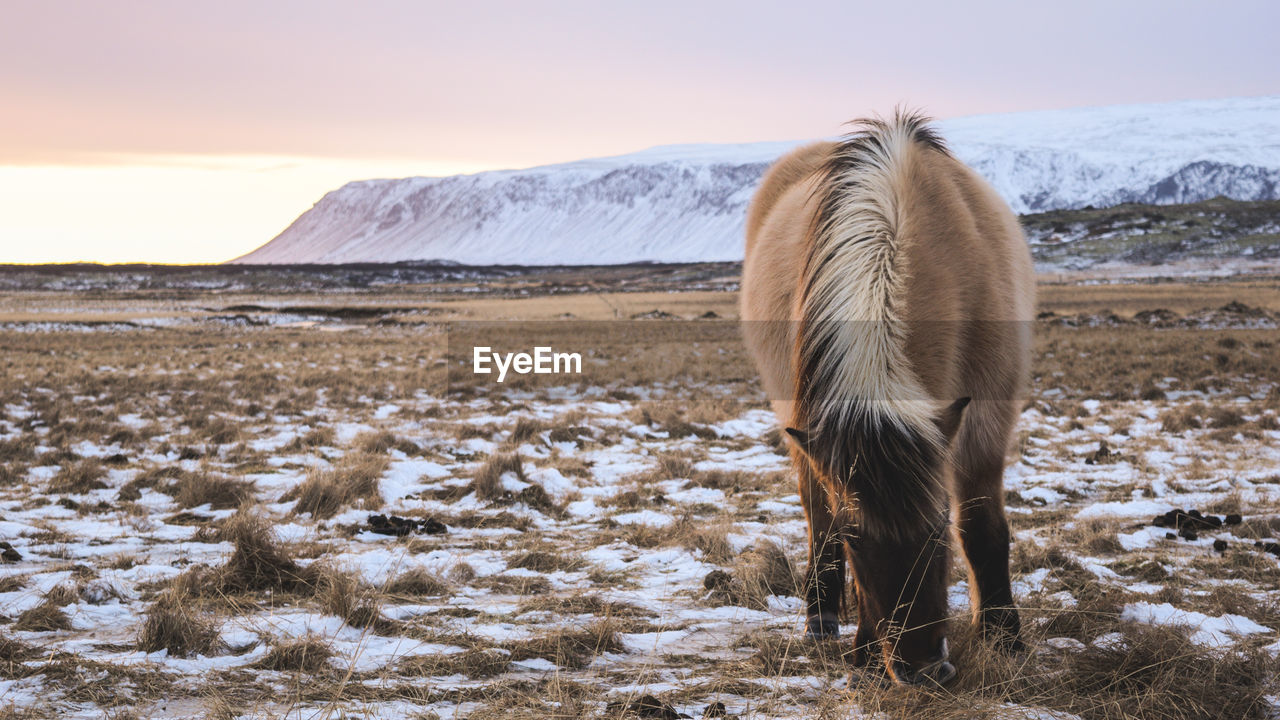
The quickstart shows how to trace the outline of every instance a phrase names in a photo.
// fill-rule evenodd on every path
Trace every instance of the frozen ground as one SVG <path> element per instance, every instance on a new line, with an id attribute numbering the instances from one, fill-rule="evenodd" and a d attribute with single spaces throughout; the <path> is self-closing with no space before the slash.
<path id="1" fill-rule="evenodd" d="M 426 379 L 442 337 L 429 330 L 361 326 L 330 334 L 315 328 L 116 328 L 90 335 L 49 328 L 6 334 L 6 381 L 0 401 L 0 538 L 13 549 L 0 568 L 0 717 L 465 717 L 614 716 L 646 694 L 658 698 L 658 710 L 698 717 L 716 702 L 741 718 L 893 716 L 900 698 L 875 690 L 849 693 L 838 646 L 805 644 L 795 578 L 803 565 L 805 522 L 771 416 L 740 358 L 724 364 L 723 382 L 632 384 L 616 382 L 445 395 Z M 1268 362 L 1277 331 L 1265 328 L 1196 335 L 1217 374 L 1156 372 L 1137 394 L 1086 386 L 1071 373 L 1101 350 L 1053 345 L 1037 378 L 1006 473 L 1017 600 L 1026 609 L 1031 643 L 1025 674 L 1070 666 L 1071 658 L 1130 655 L 1143 626 L 1172 627 L 1198 663 L 1273 657 L 1280 649 L 1280 560 L 1254 543 L 1280 540 L 1280 393 L 1245 361 Z M 991 696 L 975 690 L 961 697 L 978 717 L 1110 717 L 1132 705 L 1086 707 L 1040 692 Z M 1171 540 L 1149 520 L 1173 508 L 1242 514 L 1243 522 Z M 235 585 L 238 554 L 270 546 L 295 565 L 289 579 Z M 372 513 L 443 522 L 448 531 L 394 537 L 370 531 Z M 1247 717 L 1266 717 L 1276 688 L 1268 681 L 1239 686 L 1253 697 Z M 968 603 L 962 566 L 953 574 L 953 627 L 963 637 Z M 961 641 L 960 671 L 980 666 L 991 648 Z M 1058 344 L 1105 330 L 1063 327 L 1044 322 Z M 267 536 L 244 532 L 246 516 L 267 520 Z M 1150 693 L 1108 686 L 1102 696 Z M 283 651 L 308 640 L 308 657 Z"/>

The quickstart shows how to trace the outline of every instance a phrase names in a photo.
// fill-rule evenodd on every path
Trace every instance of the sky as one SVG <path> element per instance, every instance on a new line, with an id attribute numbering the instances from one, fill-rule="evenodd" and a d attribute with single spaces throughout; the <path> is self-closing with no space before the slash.
<path id="1" fill-rule="evenodd" d="M 1273 36 L 1280 23 L 1280 3 L 1261 1 L 956 2 L 949 0 L 898 2 L 705 0 L 457 2 L 366 0 L 362 2 L 231 0 L 201 3 L 166 0 L 0 0 L 0 262 L 222 262 L 266 243 L 329 190 L 358 179 L 475 172 L 618 154 L 669 143 L 792 140 L 835 135 L 845 120 L 906 103 L 940 118 L 1014 111 L 1280 93 L 1280 52 Z"/>

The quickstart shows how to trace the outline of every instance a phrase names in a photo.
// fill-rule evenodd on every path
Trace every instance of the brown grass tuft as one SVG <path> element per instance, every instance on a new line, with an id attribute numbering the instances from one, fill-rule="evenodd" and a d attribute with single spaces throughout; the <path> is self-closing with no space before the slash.
<path id="1" fill-rule="evenodd" d="M 479 470 L 471 483 L 471 488 L 480 500 L 490 502 L 504 498 L 507 493 L 501 481 L 501 476 L 509 472 L 513 473 L 522 481 L 526 481 L 521 459 L 517 453 L 500 453 L 489 458 Z"/>
<path id="2" fill-rule="evenodd" d="M 330 470 L 312 469 L 303 483 L 280 498 L 281 503 L 297 499 L 293 512 L 297 514 L 309 514 L 316 519 L 327 519 L 338 513 L 339 509 L 360 501 L 364 509 L 373 510 L 381 507 L 382 499 L 379 489 L 379 479 L 389 466 L 389 460 L 384 456 L 360 452 L 347 455 Z"/>
<path id="3" fill-rule="evenodd" d="M 70 619 L 57 603 L 46 600 L 40 604 L 22 613 L 14 624 L 13 629 L 17 630 L 43 632 L 47 631 L 70 630 Z"/>
<path id="4" fill-rule="evenodd" d="M 87 458 L 77 462 L 65 465 L 51 481 L 49 487 L 49 492 L 56 493 L 83 494 L 92 490 L 106 488 L 106 484 L 101 479 L 106 476 L 106 470 L 101 461 L 96 458 Z"/>
<path id="5" fill-rule="evenodd" d="M 610 619 L 603 619 L 591 623 L 579 629 L 563 629 L 546 635 L 515 643 L 510 647 L 512 660 L 522 660 L 541 657 L 550 660 L 558 666 L 575 669 L 582 669 L 601 653 L 622 651 L 623 647 L 619 633 L 623 630 L 620 622 Z"/>
<path id="6" fill-rule="evenodd" d="M 209 654 L 216 645 L 218 634 L 213 623 L 192 609 L 191 598 L 177 589 L 171 589 L 160 596 L 147 611 L 147 616 L 138 639 L 138 649 L 148 653 L 166 650 L 172 655 L 180 657 Z"/>
<path id="7" fill-rule="evenodd" d="M 510 442 L 517 445 L 538 439 L 541 434 L 548 429 L 547 424 L 540 420 L 525 417 L 521 417 L 517 421 L 509 437 Z"/>
<path id="8" fill-rule="evenodd" d="M 326 446 L 331 447 L 336 444 L 336 432 L 331 426 L 321 426 L 310 429 L 304 434 L 296 437 L 281 449 L 287 452 L 297 452 L 307 449 Z"/>
<path id="9" fill-rule="evenodd" d="M 1207 409 L 1202 403 L 1194 403 L 1190 405 L 1173 408 L 1162 412 L 1160 416 L 1161 428 L 1164 432 L 1175 433 L 1180 433 L 1190 429 L 1198 429 L 1204 426 L 1203 417 Z"/>
<path id="10" fill-rule="evenodd" d="M 552 549 L 535 549 L 515 555 L 508 563 L 510 567 L 530 570 L 545 573 L 560 571 L 570 572 L 584 567 L 586 562 L 581 559 Z"/>
<path id="11" fill-rule="evenodd" d="M 222 509 L 238 507 L 253 495 L 254 486 L 252 482 L 211 474 L 185 474 L 177 481 L 174 499 L 179 506 L 186 508 L 196 507 L 208 504 L 214 509 Z"/>
<path id="12" fill-rule="evenodd" d="M 496 648 L 469 648 L 460 653 L 434 654 L 410 657 L 400 662 L 396 668 L 398 673 L 413 677 L 423 677 L 461 675 L 474 679 L 491 677 L 505 672 L 511 661 L 511 657 L 505 652 Z"/>
<path id="13" fill-rule="evenodd" d="M 0 678 L 9 679 L 17 679 L 32 674 L 33 670 L 24 666 L 23 662 L 37 657 L 41 654 L 38 649 L 19 640 L 0 634 Z"/>
<path id="14" fill-rule="evenodd" d="M 251 509 L 244 508 L 227 520 L 218 533 L 220 539 L 234 544 L 234 551 L 224 566 L 204 573 L 186 573 L 178 579 L 191 584 L 190 591 L 196 595 L 225 594 L 262 590 L 293 591 L 307 586 L 312 574 L 302 568 L 280 548 L 272 534 L 270 521 Z"/>
<path id="15" fill-rule="evenodd" d="M 753 609 L 765 609 L 768 605 L 767 598 L 772 595 L 797 596 L 802 580 L 780 546 L 768 539 L 759 539 L 753 548 L 746 550 L 734 559 L 732 572 L 727 577 L 707 588 L 711 593 L 711 598 L 716 604 L 741 606 Z"/>
<path id="16" fill-rule="evenodd" d="M 374 455 L 383 455 L 393 448 L 407 455 L 419 455 L 422 451 L 419 446 L 407 440 L 401 439 L 389 431 L 381 431 L 375 432 L 368 431 L 360 433 L 352 442 L 352 446 L 363 453 Z"/>
<path id="17" fill-rule="evenodd" d="M 312 581 L 316 597 L 324 611 L 341 618 L 349 625 L 359 628 L 367 628 L 379 634 L 391 634 L 400 631 L 400 624 L 382 616 L 379 607 L 379 596 L 376 590 L 362 583 L 353 574 L 325 565 L 311 568 L 313 576 Z"/>
<path id="18" fill-rule="evenodd" d="M 328 666 L 328 661 L 334 654 L 330 646 L 318 637 L 306 637 L 301 639 L 285 642 L 274 646 L 266 656 L 254 664 L 255 668 L 284 672 L 294 672 L 312 674 L 322 673 Z"/>
<path id="19" fill-rule="evenodd" d="M 423 568 L 415 568 L 399 574 L 384 587 L 384 591 L 392 595 L 420 597 L 425 596 L 441 596 L 449 594 L 452 588 L 451 584 Z"/>
<path id="20" fill-rule="evenodd" d="M 704 561 L 719 564 L 728 564 L 734 557 L 733 549 L 728 539 L 728 534 L 733 528 L 733 522 L 726 520 L 709 522 L 689 515 L 680 518 L 672 528 L 671 539 L 690 551 L 702 551 Z"/>

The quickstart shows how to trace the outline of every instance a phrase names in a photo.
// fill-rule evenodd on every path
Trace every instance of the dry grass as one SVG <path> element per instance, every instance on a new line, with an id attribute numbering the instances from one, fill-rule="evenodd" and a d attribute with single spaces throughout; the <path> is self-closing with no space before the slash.
<path id="1" fill-rule="evenodd" d="M 477 498 L 483 501 L 490 502 L 501 500 L 510 495 L 503 485 L 501 477 L 510 472 L 523 482 L 527 482 L 520 456 L 515 453 L 501 453 L 493 456 L 486 461 L 477 472 L 470 485 L 470 489 L 476 493 Z"/>
<path id="2" fill-rule="evenodd" d="M 196 561 L 219 540 L 232 543 L 226 564 L 193 570 L 171 585 L 135 583 L 149 609 L 136 637 L 176 654 L 205 652 L 200 625 L 209 612 L 259 617 L 279 612 L 329 612 L 362 629 L 461 645 L 463 653 L 419 656 L 341 682 L 322 638 L 284 638 L 258 666 L 180 678 L 59 653 L 62 642 L 86 637 L 75 628 L 13 645 L 0 633 L 0 676 L 21 676 L 45 693 L 122 717 L 153 715 L 153 700 L 208 699 L 210 716 L 295 714 L 321 705 L 334 714 L 370 713 L 383 702 L 405 703 L 405 714 L 438 712 L 479 717 L 599 717 L 605 702 L 634 700 L 646 692 L 606 694 L 621 685 L 672 682 L 659 699 L 693 715 L 721 696 L 734 714 L 844 718 L 858 708 L 879 717 L 1005 718 L 1045 708 L 1085 718 L 1263 717 L 1258 697 L 1276 693 L 1275 662 L 1257 649 L 1275 636 L 1251 637 L 1227 657 L 1187 644 L 1179 631 L 1122 624 L 1116 615 L 1128 602 L 1165 602 L 1211 614 L 1234 613 L 1280 628 L 1280 577 L 1273 558 L 1251 544 L 1280 538 L 1274 507 L 1257 504 L 1277 481 L 1252 472 L 1229 477 L 1238 490 L 1198 509 L 1246 514 L 1245 524 L 1221 530 L 1232 545 L 1223 553 L 1179 541 L 1125 553 L 1114 538 L 1129 522 L 1070 521 L 1087 502 L 1129 499 L 1157 469 L 1145 452 L 1169 448 L 1164 438 L 1140 433 L 1153 409 L 1180 446 L 1206 455 L 1166 477 L 1173 492 L 1192 492 L 1221 477 L 1236 448 L 1210 442 L 1270 437 L 1280 400 L 1274 355 L 1280 332 L 1038 327 L 1033 407 L 1044 416 L 1022 440 L 1054 473 L 1069 472 L 1081 453 L 1066 446 L 1097 446 L 1098 423 L 1135 474 L 1121 484 L 1099 478 L 1050 508 L 1023 503 L 1016 515 L 1015 571 L 1050 570 L 1042 588 L 1025 598 L 1029 654 L 1005 659 L 981 641 L 962 618 L 951 621 L 953 659 L 962 674 L 947 692 L 860 687 L 852 694 L 812 691 L 809 676 L 831 681 L 848 673 L 840 645 L 806 643 L 793 628 L 762 624 L 736 650 L 715 639 L 706 649 L 592 665 L 602 651 L 623 653 L 619 633 L 676 629 L 657 624 L 704 601 L 768 608 L 770 594 L 794 595 L 803 542 L 786 530 L 787 546 L 733 553 L 728 534 L 761 518 L 758 504 L 796 492 L 790 473 L 742 469 L 696 471 L 693 465 L 722 452 L 782 445 L 779 436 L 714 438 L 710 427 L 765 404 L 733 326 L 716 348 L 677 323 L 649 322 L 644 340 L 611 337 L 604 329 L 568 330 L 566 337 L 598 349 L 601 362 L 581 385 L 630 408 L 629 418 L 555 407 L 530 383 L 519 401 L 492 387 L 470 387 L 473 406 L 405 399 L 419 388 L 440 396 L 439 338 L 431 328 L 371 327 L 344 334 L 274 328 L 131 331 L 93 335 L 4 333 L 6 373 L 0 374 L 0 407 L 24 407 L 5 419 L 18 434 L 0 442 L 0 485 L 15 516 L 57 500 L 29 494 L 30 468 L 60 465 L 66 494 L 79 494 L 135 472 L 116 498 L 62 498 L 71 515 L 130 526 L 149 539 L 159 523 L 200 525 L 188 549 Z M 400 454 L 429 456 L 449 466 L 455 477 L 422 485 L 421 501 L 452 503 L 473 491 L 490 507 L 444 510 L 449 535 L 377 540 L 391 553 L 457 553 L 447 578 L 413 569 L 372 588 L 324 560 L 329 552 L 344 552 L 353 528 L 247 509 L 224 522 L 171 509 L 147 490 L 169 494 L 179 506 L 240 507 L 277 487 L 264 477 L 257 488 L 234 478 L 251 473 L 299 472 L 317 462 L 333 463 L 332 478 L 295 491 L 299 515 L 320 519 L 377 501 L 377 484 L 336 477 L 346 461 Z M 49 586 L 30 577 L 56 569 L 76 573 L 25 621 L 37 628 L 54 626 L 78 587 L 88 591 L 92 572 L 175 561 L 165 541 L 88 556 L 77 534 L 52 517 L 15 539 L 27 565 L 0 585 L 4 593 Z M 556 468 L 586 488 L 614 483 L 608 457 L 638 442 L 654 460 L 608 503 L 619 509 L 654 509 L 677 518 L 664 528 L 561 516 L 542 487 L 514 494 L 502 487 L 505 472 L 527 483 L 525 467 Z M 1060 310 L 1092 310 L 1094 291 L 1221 306 L 1194 298 L 1233 291 L 1228 283 L 1052 289 L 1051 304 Z M 714 590 L 668 579 L 643 563 L 649 548 L 680 547 L 723 569 Z M 675 502 L 654 481 L 723 490 L 728 500 L 719 506 Z M 585 568 L 581 552 L 617 540 L 627 569 Z M 692 318 L 693 294 L 684 294 L 625 306 L 624 317 L 657 307 Z M 314 526 L 320 540 L 284 546 L 271 535 L 273 521 Z M 467 626 L 509 622 L 534 635 L 499 646 Z M 100 475 L 67 448 L 119 442 L 121 457 L 101 460 Z M 244 443 L 288 427 L 305 431 L 278 451 L 256 452 Z M 502 449 L 490 457 L 467 455 L 459 437 L 485 437 Z M 483 305 L 492 299 L 458 305 L 487 317 L 505 315 L 524 300 Z M 335 429 L 351 422 L 380 428 L 341 447 Z M 559 671 L 535 674 L 510 663 L 539 656 L 559 664 Z M 617 599 L 632 591 L 666 598 L 651 610 Z M 1123 578 L 1099 578 L 1079 557 L 1099 557 Z M 402 622 L 388 620 L 398 603 L 432 609 Z M 516 571 L 476 578 L 494 554 Z M 476 680 L 459 688 L 421 679 L 455 674 Z M 566 301 L 575 314 L 603 304 L 593 295 Z M 762 522 L 791 528 L 799 517 L 769 514 Z M 626 419 L 648 423 L 649 437 L 629 434 Z M 1048 638 L 1080 640 L 1083 647 L 1054 650 Z M 1163 588 L 1147 596 L 1125 589 L 1140 581 Z M 386 402 L 402 406 L 391 418 L 370 417 Z M 717 312 L 732 314 L 733 295 L 719 294 Z M 136 414 L 147 424 L 128 429 L 114 419 Z M 414 513 L 416 497 L 385 512 Z M 1240 299 L 1255 304 L 1275 283 Z M 1059 608 L 1059 593 L 1069 593 L 1076 606 Z M 1116 632 L 1118 646 L 1091 644 Z M 51 555 L 68 560 L 32 568 Z M 550 297 L 546 312 L 566 311 Z"/>
<path id="3" fill-rule="evenodd" d="M 253 483 L 208 473 L 185 474 L 176 481 L 174 500 L 180 507 L 188 508 L 209 505 L 214 509 L 222 509 L 238 507 L 253 496 L 254 488 Z"/>
<path id="4" fill-rule="evenodd" d="M 734 559 L 731 572 L 722 574 L 713 579 L 712 575 L 708 576 L 706 583 L 712 602 L 718 605 L 734 605 L 760 610 L 768 607 L 767 598 L 772 595 L 798 596 L 801 585 L 800 576 L 782 548 L 770 539 L 761 539 L 756 542 L 755 546 L 743 552 Z"/>
<path id="5" fill-rule="evenodd" d="M 336 443 L 336 431 L 331 427 L 327 426 L 313 427 L 306 432 L 296 437 L 282 449 L 287 452 L 297 452 L 320 447 L 333 447 Z"/>
<path id="6" fill-rule="evenodd" d="M 14 630 L 19 630 L 41 632 L 63 630 L 69 630 L 71 626 L 69 617 L 56 602 L 47 599 L 38 605 L 23 612 L 12 626 Z"/>
<path id="7" fill-rule="evenodd" d="M 519 445 L 537 439 L 544 432 L 548 429 L 547 424 L 537 419 L 523 417 L 518 419 L 510 434 L 509 441 L 514 444 Z"/>
<path id="8" fill-rule="evenodd" d="M 875 690 L 863 707 L 893 714 L 907 712 L 945 720 L 996 717 L 1012 704 L 1070 713 L 1085 720 L 1119 720 L 1131 718 L 1178 720 L 1229 718 L 1251 720 L 1269 717 L 1264 696 L 1272 692 L 1277 660 L 1258 650 L 1223 656 L 1190 642 L 1184 629 L 1121 623 L 1112 618 L 1106 623 L 1115 641 L 1058 652 L 1047 647 L 1038 633 L 1031 644 L 1038 649 L 1030 656 L 1005 656 L 980 639 L 972 629 L 963 625 L 951 634 L 953 661 L 961 672 L 954 684 L 943 691 L 912 689 Z"/>
<path id="9" fill-rule="evenodd" d="M 400 633 L 400 624 L 384 617 L 379 609 L 383 598 L 378 591 L 360 582 L 354 575 L 326 565 L 309 567 L 316 599 L 324 611 L 341 618 L 349 625 L 359 628 L 367 628 L 376 633 L 387 635 Z"/>
<path id="10" fill-rule="evenodd" d="M 620 652 L 623 648 L 619 633 L 626 629 L 618 620 L 606 618 L 592 622 L 584 627 L 565 629 L 509 645 L 511 660 L 522 660 L 534 658 L 547 658 L 559 666 L 574 669 L 582 669 L 598 655 L 607 652 Z"/>
<path id="11" fill-rule="evenodd" d="M 0 678 L 7 679 L 18 679 L 31 674 L 31 670 L 22 663 L 34 659 L 40 655 L 40 651 L 33 646 L 4 634 L 0 634 Z"/>
<path id="12" fill-rule="evenodd" d="M 549 593 L 552 588 L 550 581 L 541 576 L 517 575 L 499 574 L 475 579 L 472 584 L 477 587 L 488 589 L 497 594 L 526 595 L 539 595 Z"/>
<path id="13" fill-rule="evenodd" d="M 234 549 L 226 564 L 217 568 L 196 568 L 176 578 L 173 587 L 175 592 L 200 597 L 225 597 L 247 592 L 268 591 L 296 591 L 310 588 L 314 574 L 303 569 L 280 548 L 272 533 L 271 522 L 252 508 L 243 508 L 224 523 L 218 532 L 220 539 L 233 543 Z"/>
<path id="14" fill-rule="evenodd" d="M 265 657 L 253 664 L 256 668 L 281 672 L 303 673 L 313 675 L 322 673 L 329 667 L 328 661 L 334 654 L 331 648 L 323 639 L 316 637 L 305 637 L 300 639 L 286 641 L 274 646 Z"/>
<path id="15" fill-rule="evenodd" d="M 218 633 L 212 622 L 193 608 L 192 599 L 177 588 L 162 594 L 150 607 L 138 639 L 138 649 L 148 653 L 166 650 L 173 656 L 188 657 L 194 655 L 208 655 L 217 644 Z"/>
<path id="16" fill-rule="evenodd" d="M 448 594 L 453 587 L 450 583 L 434 574 L 422 568 L 415 568 L 398 575 L 382 589 L 387 593 L 393 595 L 415 597 L 440 596 Z"/>
<path id="17" fill-rule="evenodd" d="M 359 503 L 363 509 L 375 510 L 383 506 L 378 481 L 389 465 L 388 457 L 362 452 L 346 455 L 331 470 L 312 469 L 303 484 L 283 495 L 280 502 L 297 501 L 293 511 L 298 514 L 309 514 L 316 519 L 328 519 L 345 507 Z"/>
<path id="18" fill-rule="evenodd" d="M 388 431 L 379 431 L 377 432 L 363 432 L 356 436 L 352 442 L 352 447 L 367 455 L 384 455 L 393 449 L 398 450 L 409 456 L 419 455 L 422 451 L 420 447 L 410 441 L 398 438 L 395 434 Z"/>
<path id="19" fill-rule="evenodd" d="M 687 514 L 678 520 L 671 533 L 671 541 L 689 550 L 700 552 L 704 561 L 719 564 L 727 564 L 734 558 L 733 548 L 727 536 L 733 529 L 733 524 L 725 519 L 708 522 Z"/>
<path id="20" fill-rule="evenodd" d="M 87 458 L 64 466 L 49 484 L 49 492 L 56 493 L 82 494 L 97 489 L 102 489 L 108 487 L 102 480 L 106 475 L 106 469 L 101 461 L 96 458 Z"/>

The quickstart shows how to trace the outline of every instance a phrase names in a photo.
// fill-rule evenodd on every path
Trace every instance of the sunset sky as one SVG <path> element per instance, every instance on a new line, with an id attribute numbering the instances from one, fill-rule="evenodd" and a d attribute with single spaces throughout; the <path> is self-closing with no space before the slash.
<path id="1" fill-rule="evenodd" d="M 222 262 L 265 243 L 329 190 L 356 179 L 470 172 L 629 152 L 658 144 L 799 139 L 835 134 L 844 120 L 906 102 L 942 117 L 994 112 L 1280 93 L 1279 4 L 1272 2 L 1182 2 L 960 3 L 938 0 L 899 2 L 494 2 L 180 2 L 0 1 L 0 262 Z"/>

